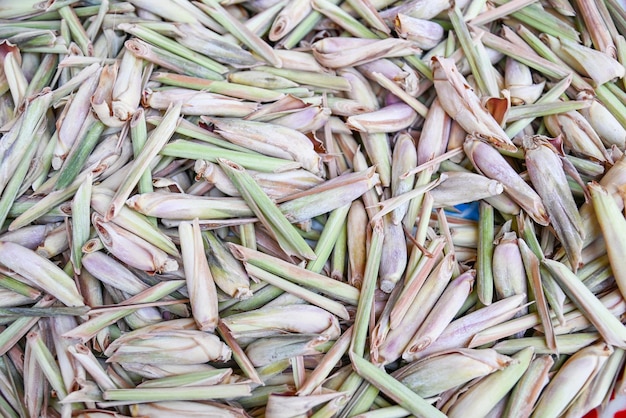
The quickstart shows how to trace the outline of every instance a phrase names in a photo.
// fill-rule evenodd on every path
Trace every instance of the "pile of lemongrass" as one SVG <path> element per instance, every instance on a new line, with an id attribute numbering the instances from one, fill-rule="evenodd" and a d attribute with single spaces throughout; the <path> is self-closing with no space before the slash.
<path id="1" fill-rule="evenodd" d="M 581 417 L 595 408 L 605 408 L 612 394 L 625 395 L 626 303 L 626 155 L 626 11 L 618 0 L 465 0 L 127 0 L 0 0 L 0 416 L 5 417 L 444 417 Z"/>

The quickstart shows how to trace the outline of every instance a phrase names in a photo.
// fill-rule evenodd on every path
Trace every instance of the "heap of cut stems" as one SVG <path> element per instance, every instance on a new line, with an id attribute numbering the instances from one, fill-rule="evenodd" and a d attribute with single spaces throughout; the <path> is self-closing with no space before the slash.
<path id="1" fill-rule="evenodd" d="M 0 1 L 0 417 L 127 417 L 580 417 L 607 404 L 612 395 L 626 395 L 626 215 L 626 11 L 618 0 L 402 0 L 6 0 Z"/>

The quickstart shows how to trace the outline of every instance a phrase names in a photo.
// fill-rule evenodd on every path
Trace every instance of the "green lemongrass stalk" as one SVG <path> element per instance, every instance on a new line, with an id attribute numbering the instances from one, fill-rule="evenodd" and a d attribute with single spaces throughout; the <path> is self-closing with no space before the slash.
<path id="1" fill-rule="evenodd" d="M 531 250 L 523 239 L 518 239 L 518 245 L 519 249 L 530 288 L 535 299 L 538 314 L 544 327 L 545 339 L 547 346 L 556 351 L 558 347 L 556 340 L 547 300 L 542 283 L 542 279 L 539 260 Z"/>
<path id="2" fill-rule="evenodd" d="M 262 385 L 263 381 L 254 366 L 232 334 L 230 330 L 223 322 L 219 321 L 217 327 L 218 333 L 231 350 L 233 359 L 239 366 L 244 374 L 255 384 Z M 226 376 L 229 377 L 230 373 Z"/>
<path id="3" fill-rule="evenodd" d="M 1 287 L 12 292 L 12 294 L 17 294 L 25 297 L 32 300 L 37 300 L 42 296 L 42 292 L 39 290 L 16 279 L 15 278 L 0 274 L 0 287 Z"/>
<path id="4" fill-rule="evenodd" d="M 410 135 L 406 134 L 401 134 L 397 139 L 393 150 L 392 159 L 391 184 L 392 196 L 396 197 L 411 190 L 414 186 L 415 180 L 415 176 L 411 175 L 404 177 L 403 174 L 409 171 L 417 166 L 417 151 Z M 394 210 L 392 216 L 393 223 L 398 224 L 402 221 L 409 208 L 409 202 Z"/>
<path id="5" fill-rule="evenodd" d="M 626 109 L 626 107 L 618 97 L 612 90 L 612 88 L 607 85 L 600 85 L 595 88 L 595 93 L 600 101 L 604 104 L 611 113 L 620 123 L 624 127 L 626 127 L 626 118 L 623 113 L 619 113 Z"/>
<path id="6" fill-rule="evenodd" d="M 167 69 L 192 76 L 206 78 L 212 80 L 222 80 L 223 78 L 221 74 L 170 52 L 136 38 L 132 38 L 125 42 L 126 50 L 137 57 L 161 66 Z"/>
<path id="7" fill-rule="evenodd" d="M 315 247 L 315 251 L 317 258 L 309 263 L 306 268 L 311 271 L 318 273 L 322 271 L 333 249 L 337 243 L 339 236 L 344 229 L 345 220 L 346 220 L 350 206 L 350 204 L 345 205 L 333 210 L 330 214 L 325 224 L 321 235 Z"/>
<path id="8" fill-rule="evenodd" d="M 368 0 L 348 0 L 347 5 L 349 5 L 353 11 L 357 14 L 371 27 L 377 31 L 389 35 L 390 33 L 390 29 L 381 17 L 378 12 L 376 5 L 372 2 Z"/>
<path id="9" fill-rule="evenodd" d="M 239 261 L 234 258 L 222 241 L 209 231 L 203 232 L 204 241 L 207 246 L 207 254 L 211 273 L 216 285 L 224 292 L 230 296 L 241 300 L 249 298 L 253 294 L 250 290 L 250 281 L 248 275 Z"/>
<path id="10" fill-rule="evenodd" d="M 251 387 L 246 384 L 221 384 L 217 385 L 192 387 L 158 388 L 112 389 L 102 392 L 103 399 L 109 401 L 121 401 L 129 405 L 137 403 L 168 401 L 175 401 L 217 399 L 234 399 L 242 397 L 249 396 L 251 392 Z"/>
<path id="11" fill-rule="evenodd" d="M 588 385 L 614 350 L 604 343 L 599 343 L 594 345 L 584 348 L 572 356 L 564 363 L 545 389 L 537 403 L 533 416 L 550 417 L 556 417 L 561 415 L 572 400 L 576 398 L 582 389 Z"/>
<path id="12" fill-rule="evenodd" d="M 66 332 L 63 336 L 67 338 L 73 338 L 78 339 L 84 343 L 90 340 L 103 329 L 137 310 L 141 308 L 141 306 L 134 307 L 133 304 L 139 304 L 153 302 L 157 301 L 177 290 L 186 284 L 184 280 L 172 280 L 159 283 L 154 286 L 147 289 L 128 299 L 122 304 L 117 305 L 118 309 L 112 309 L 102 313 L 92 318 L 70 331 Z"/>
<path id="13" fill-rule="evenodd" d="M 427 402 L 422 398 L 377 367 L 373 365 L 366 360 L 351 352 L 351 359 L 357 372 L 363 377 L 404 408 L 416 415 L 427 418 L 436 417 L 445 417 L 445 415 Z"/>
<path id="14" fill-rule="evenodd" d="M 359 388 L 355 394 L 351 396 L 348 403 L 342 408 L 339 416 L 343 417 L 346 416 L 352 416 L 368 410 L 370 409 L 379 395 L 380 391 L 377 387 L 372 385 L 365 381 Z"/>
<path id="15" fill-rule="evenodd" d="M 133 148 L 133 153 L 136 158 L 140 154 L 145 144 L 148 136 L 144 110 L 140 108 L 135 113 L 131 119 L 130 126 L 130 131 Z M 148 193 L 153 191 L 152 178 L 150 170 L 146 170 L 142 175 L 138 182 L 138 193 Z"/>
<path id="16" fill-rule="evenodd" d="M 381 73 L 375 72 L 371 75 L 373 75 L 377 83 L 397 96 L 401 99 L 422 117 L 426 117 L 428 112 L 428 108 L 421 102 L 409 94 L 403 89 L 394 82 Z"/>
<path id="17" fill-rule="evenodd" d="M 193 317 L 199 329 L 205 331 L 213 332 L 219 320 L 217 291 L 205 253 L 204 246 L 198 221 L 196 217 L 191 225 L 185 222 L 181 223 L 178 228 L 183 264 Z"/>
<path id="18" fill-rule="evenodd" d="M 479 208 L 479 233 L 476 268 L 476 286 L 479 299 L 483 305 L 487 305 L 492 304 L 494 288 L 494 280 L 492 266 L 492 262 L 494 250 L 493 244 L 494 236 L 494 212 L 493 207 L 485 202 L 481 202 Z"/>
<path id="19" fill-rule="evenodd" d="M 527 347 L 533 347 L 536 354 L 551 354 L 558 353 L 562 355 L 570 355 L 575 353 L 597 341 L 600 337 L 599 333 L 591 332 L 587 333 L 579 332 L 578 333 L 561 335 L 555 337 L 556 347 L 554 348 L 547 346 L 545 337 L 527 337 L 504 340 L 495 344 L 492 348 L 502 354 L 511 355 Z"/>
<path id="20" fill-rule="evenodd" d="M 186 59 L 210 70 L 220 74 L 227 72 L 227 68 L 210 58 L 194 51 L 169 38 L 158 33 L 144 26 L 137 24 L 129 24 L 121 23 L 117 28 L 131 34 L 149 43 L 164 49 L 164 50 Z"/>
<path id="21" fill-rule="evenodd" d="M 91 125 L 83 138 L 79 142 L 77 147 L 72 150 L 66 159 L 55 185 L 55 190 L 63 189 L 67 187 L 73 182 L 97 144 L 105 127 L 105 125 L 99 121 L 95 120 Z"/>
<path id="22" fill-rule="evenodd" d="M 313 260 L 316 258 L 315 254 L 304 240 L 277 207 L 254 181 L 242 166 L 222 158 L 218 158 L 218 162 L 222 168 L 233 182 L 255 214 L 278 242 L 281 248 L 289 255 L 295 255 L 306 259 Z"/>
<path id="23" fill-rule="evenodd" d="M 536 29 L 540 32 L 546 33 L 555 36 L 560 36 L 578 42 L 579 38 L 578 31 L 573 27 L 564 21 L 559 19 L 555 16 L 544 11 L 542 6 L 537 4 L 533 4 L 512 13 L 511 16 L 528 25 Z M 503 1 L 497 0 L 496 4 L 503 4 Z"/>
<path id="24" fill-rule="evenodd" d="M 566 112 L 576 110 L 584 109 L 588 108 L 592 103 L 588 101 L 581 100 L 579 101 L 568 101 L 562 102 L 542 103 L 538 102 L 534 104 L 522 105 L 512 107 L 509 111 L 506 118 L 507 122 L 514 122 L 522 119 L 533 118 Z M 545 98 L 544 94 L 541 99 Z"/>
<path id="25" fill-rule="evenodd" d="M 331 262 L 330 277 L 335 280 L 341 280 L 345 276 L 347 263 L 346 263 L 348 255 L 347 244 L 347 228 L 345 223 L 341 226 L 339 234 L 333 247 L 331 258 Z"/>
<path id="26" fill-rule="evenodd" d="M 359 298 L 359 291 L 350 285 L 329 278 L 316 272 L 300 267 L 264 253 L 231 243 L 228 246 L 230 250 L 237 259 L 247 264 L 252 265 L 290 281 L 310 288 L 334 298 L 355 306 Z"/>
<path id="27" fill-rule="evenodd" d="M 532 346 L 520 351 L 512 357 L 514 361 L 505 368 L 490 375 L 484 378 L 478 383 L 472 387 L 458 398 L 447 412 L 449 417 L 459 417 L 464 416 L 470 406 L 477 414 L 477 416 L 485 416 L 516 384 L 528 368 L 533 357 L 534 353 Z M 484 395 L 489 392 L 489 397 Z"/>
<path id="28" fill-rule="evenodd" d="M 25 336 L 31 329 L 39 321 L 40 317 L 29 317 L 21 316 L 15 320 L 0 333 L 0 353 L 3 355 L 13 348 L 15 344 Z M 57 301 L 54 297 L 47 295 L 38 301 L 33 307 L 36 308 L 47 308 L 53 305 Z"/>
<path id="29" fill-rule="evenodd" d="M 162 388 L 192 387 L 197 386 L 209 386 L 221 384 L 231 376 L 233 370 L 229 368 L 225 369 L 218 369 L 179 374 L 174 376 L 163 377 L 159 379 L 155 379 L 147 380 L 137 385 L 137 388 L 143 389 Z"/>
<path id="30" fill-rule="evenodd" d="M 454 7 L 448 14 L 465 56 L 469 64 L 481 94 L 493 97 L 499 97 L 499 89 L 493 73 L 493 67 L 491 66 L 488 58 L 480 40 L 472 39 L 469 30 L 459 9 Z"/>
<path id="31" fill-rule="evenodd" d="M 82 247 L 90 236 L 90 204 L 92 188 L 92 179 L 89 175 L 85 182 L 78 189 L 72 201 L 71 212 L 72 210 L 72 221 L 71 260 L 75 274 L 80 274 L 82 263 Z"/>
<path id="32" fill-rule="evenodd" d="M 311 4 L 314 10 L 315 10 L 322 14 L 331 20 L 353 36 L 361 38 L 378 39 L 378 35 L 377 35 L 341 8 L 335 5 L 334 3 L 327 0 L 313 0 Z"/>
<path id="33" fill-rule="evenodd" d="M 541 262 L 553 275 L 565 292 L 578 307 L 585 316 L 596 328 L 608 342 L 612 345 L 620 348 L 626 346 L 626 328 L 590 290 L 586 288 L 570 269 L 561 263 L 553 260 L 545 259 Z"/>
<path id="34" fill-rule="evenodd" d="M 368 332 L 371 312 L 373 307 L 374 293 L 377 286 L 377 278 L 381 260 L 382 249 L 384 236 L 382 219 L 372 222 L 373 233 L 371 238 L 367 260 L 356 313 L 354 321 L 354 328 L 350 351 L 354 354 L 354 357 L 360 357 L 364 356 L 365 350 L 365 345 Z"/>
<path id="35" fill-rule="evenodd" d="M 269 67 L 266 66 L 256 67 L 256 70 L 266 72 L 275 75 L 280 76 L 297 83 L 310 86 L 333 90 L 346 91 L 350 90 L 350 86 L 347 80 L 341 77 L 328 74 L 321 74 L 316 72 Z"/>
<path id="36" fill-rule="evenodd" d="M 203 159 L 215 163 L 221 158 L 228 159 L 248 169 L 266 172 L 280 172 L 300 168 L 301 164 L 291 160 L 277 158 L 255 153 L 235 151 L 207 144 L 196 143 L 188 140 L 176 140 L 164 146 L 160 152 L 161 155 L 182 158 Z"/>
<path id="37" fill-rule="evenodd" d="M 131 169 L 122 185 L 117 190 L 105 215 L 105 220 L 111 220 L 117 215 L 128 198 L 132 190 L 136 185 L 140 178 L 148 167 L 151 161 L 161 150 L 173 134 L 178 121 L 183 103 L 177 103 L 170 107 L 165 114 L 161 123 L 150 135 L 140 155 L 134 161 Z"/>
<path id="38" fill-rule="evenodd" d="M 269 63 L 276 67 L 281 67 L 281 61 L 268 44 L 257 35 L 236 19 L 215 0 L 201 0 L 203 4 L 198 4 L 199 8 L 224 27 L 227 31 Z"/>
<path id="39" fill-rule="evenodd" d="M 468 349 L 460 348 L 431 356 L 425 359 L 416 362 L 410 363 L 394 372 L 392 376 L 419 395 L 425 398 L 435 396 L 455 387 L 469 382 L 473 379 L 487 376 L 496 371 L 503 369 L 512 363 L 512 359 L 492 349 Z"/>
<path id="40" fill-rule="evenodd" d="M 251 149 L 263 154 L 279 158 L 291 159 L 300 163 L 303 168 L 317 175 L 323 175 L 321 164 L 321 158 L 316 152 L 312 143 L 305 135 L 294 129 L 272 123 L 245 120 L 230 118 L 217 118 L 201 117 L 204 121 L 213 124 L 216 132 L 231 142 Z"/>
<path id="41" fill-rule="evenodd" d="M 210 80 L 177 74 L 158 72 L 152 75 L 151 79 L 167 85 L 182 87 L 204 91 L 252 101 L 263 102 L 269 102 L 278 100 L 286 96 L 282 93 L 278 92 L 269 89 L 228 82 Z"/>
<path id="42" fill-rule="evenodd" d="M 347 351 L 352 337 L 352 328 L 348 328 L 328 351 L 320 363 L 306 379 L 304 383 L 298 388 L 297 394 L 306 396 L 311 394 L 322 385 L 336 365 Z"/>
<path id="43" fill-rule="evenodd" d="M 30 346 L 32 355 L 41 368 L 48 381 L 61 400 L 68 395 L 65 384 L 58 365 L 43 339 L 39 330 L 35 330 L 30 332 L 27 336 L 27 342 Z"/>
<path id="44" fill-rule="evenodd" d="M 85 56 L 93 56 L 93 46 L 90 39 L 80 21 L 73 8 L 68 5 L 57 10 L 62 19 L 66 21 L 70 30 L 72 38 L 78 45 Z"/>
<path id="45" fill-rule="evenodd" d="M 535 2 L 534 0 L 517 0 L 515 1 L 511 1 L 494 8 L 486 11 L 476 16 L 472 17 L 470 23 L 475 26 L 481 26 L 507 16 Z"/>
<path id="46" fill-rule="evenodd" d="M 232 299 L 228 301 L 223 301 L 219 302 L 220 312 L 221 317 L 226 317 L 236 313 L 244 312 L 259 308 L 270 302 L 280 295 L 284 293 L 284 291 L 266 283 L 254 283 L 249 287 L 253 294 L 250 298 L 241 300 Z"/>
<path id="47" fill-rule="evenodd" d="M 25 93 L 26 97 L 28 97 L 43 89 L 44 87 L 48 86 L 54 74 L 54 69 L 57 67 L 59 58 L 57 54 L 47 54 L 42 58 L 41 62 L 31 80 Z"/>
<path id="48" fill-rule="evenodd" d="M 364 379 L 355 372 L 351 372 L 343 381 L 337 389 L 339 391 L 346 394 L 346 398 L 339 398 L 339 403 L 328 404 L 317 411 L 311 418 L 330 418 L 336 415 L 345 405 L 348 401 L 349 398 L 355 394 L 364 381 Z"/>
<path id="49" fill-rule="evenodd" d="M 291 49 L 297 45 L 322 19 L 323 15 L 316 11 L 312 11 L 279 43 L 286 49 Z M 340 0 L 329 0 L 334 4 L 340 3 Z"/>
<path id="50" fill-rule="evenodd" d="M 350 316 L 342 303 L 334 301 L 290 282 L 280 277 L 253 265 L 246 265 L 246 270 L 250 276 L 266 282 L 298 297 L 312 304 L 330 312 L 347 321 Z"/>

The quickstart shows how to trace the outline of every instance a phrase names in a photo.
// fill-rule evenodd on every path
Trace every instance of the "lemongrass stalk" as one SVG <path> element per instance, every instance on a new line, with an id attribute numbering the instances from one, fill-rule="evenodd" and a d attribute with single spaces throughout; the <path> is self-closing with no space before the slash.
<path id="1" fill-rule="evenodd" d="M 124 43 L 127 51 L 137 57 L 161 66 L 170 70 L 193 76 L 206 78 L 212 80 L 222 80 L 223 78 L 221 74 L 184 58 L 136 38 L 132 38 Z"/>
<path id="2" fill-rule="evenodd" d="M 20 316 L 0 333 L 0 353 L 3 355 L 7 353 L 12 347 L 28 333 L 35 324 L 39 321 L 40 317 L 30 317 Z M 54 297 L 47 295 L 38 301 L 34 306 L 34 308 L 46 308 L 52 306 L 56 301 Z"/>
<path id="3" fill-rule="evenodd" d="M 184 280 L 170 280 L 155 285 L 126 300 L 124 304 L 119 305 L 120 309 L 114 309 L 100 314 L 92 318 L 70 331 L 66 332 L 63 336 L 67 338 L 75 338 L 84 343 L 90 340 L 103 329 L 130 314 L 141 307 L 132 307 L 136 303 L 144 303 L 157 301 L 182 287 L 185 283 Z"/>
<path id="4" fill-rule="evenodd" d="M 121 23 L 117 28 L 133 35 L 149 43 L 157 46 L 171 53 L 184 58 L 217 73 L 222 74 L 226 72 L 227 68 L 208 57 L 198 53 L 184 46 L 179 43 L 156 32 L 144 26 L 140 25 L 127 24 Z"/>
<path id="5" fill-rule="evenodd" d="M 533 118 L 566 112 L 574 110 L 586 109 L 592 104 L 587 101 L 568 101 L 566 102 L 540 103 L 516 106 L 512 107 L 507 115 L 507 121 L 512 122 L 520 120 L 520 119 Z"/>
<path id="6" fill-rule="evenodd" d="M 274 362 L 299 356 L 318 355 L 328 350 L 329 346 L 333 343 L 332 341 L 326 342 L 325 338 L 321 339 L 308 337 L 296 336 L 261 338 L 248 345 L 246 349 L 246 353 L 256 367 L 266 366 Z"/>
<path id="7" fill-rule="evenodd" d="M 253 265 L 297 284 L 305 286 L 344 302 L 356 306 L 359 296 L 358 290 L 351 286 L 341 282 L 333 280 L 316 272 L 300 267 L 263 253 L 234 244 L 229 244 L 229 248 L 235 257 L 247 264 Z"/>
<path id="8" fill-rule="evenodd" d="M 366 360 L 351 352 L 351 359 L 357 372 L 363 377 L 400 405 L 414 414 L 425 418 L 444 417 L 446 416 L 419 396 L 377 367 L 373 365 Z"/>
<path id="9" fill-rule="evenodd" d="M 492 269 L 494 229 L 494 208 L 485 202 L 481 202 L 479 208 L 479 236 L 476 269 L 477 273 L 476 278 L 476 286 L 479 299 L 483 305 L 487 305 L 491 304 L 493 298 L 494 284 L 493 270 Z"/>
<path id="10" fill-rule="evenodd" d="M 501 354 L 492 349 L 468 349 L 460 348 L 431 356 L 425 359 L 416 362 L 410 363 L 394 372 L 392 376 L 422 397 L 432 397 L 477 378 L 485 377 L 497 371 L 505 368 L 513 362 L 511 358 Z"/>
<path id="11" fill-rule="evenodd" d="M 72 238 L 71 259 L 75 274 L 80 274 L 82 263 L 82 247 L 89 238 L 90 234 L 90 204 L 92 185 L 92 178 L 88 177 L 85 182 L 78 189 L 72 201 Z"/>
<path id="12" fill-rule="evenodd" d="M 59 15 L 67 22 L 73 39 L 78 45 L 85 56 L 93 56 L 93 46 L 90 39 L 80 21 L 73 8 L 69 6 L 65 6 L 58 10 Z"/>
<path id="13" fill-rule="evenodd" d="M 317 411 L 311 418 L 330 418 L 336 415 L 338 411 L 344 407 L 350 397 L 354 395 L 364 380 L 364 379 L 355 372 L 351 372 L 341 384 L 338 390 L 346 394 L 346 398 L 339 398 L 340 402 L 326 405 Z"/>
<path id="14" fill-rule="evenodd" d="M 535 0 L 517 0 L 508 2 L 497 7 L 486 11 L 475 16 L 470 20 L 470 23 L 475 26 L 480 26 L 489 23 L 507 16 L 535 2 Z"/>
<path id="15" fill-rule="evenodd" d="M 282 46 L 286 49 L 291 49 L 297 45 L 322 19 L 323 15 L 316 11 L 312 11 L 280 42 Z M 329 0 L 334 4 L 340 3 L 340 0 Z"/>
<path id="16" fill-rule="evenodd" d="M 263 40 L 244 25 L 237 20 L 215 0 L 201 0 L 203 4 L 198 4 L 199 8 L 220 24 L 231 34 L 266 61 L 276 67 L 281 68 L 281 60 L 276 55 L 271 47 Z"/>
<path id="17" fill-rule="evenodd" d="M 42 295 L 41 291 L 14 278 L 0 274 L 0 287 L 7 290 L 11 291 L 11 294 L 17 294 L 25 297 L 29 299 L 34 300 L 39 299 Z"/>
<path id="18" fill-rule="evenodd" d="M 145 112 L 140 108 L 133 116 L 130 123 L 130 130 L 134 156 L 137 157 L 145 145 L 148 136 L 147 133 L 147 128 L 145 118 Z M 139 193 L 148 193 L 153 191 L 151 171 L 146 170 L 142 175 L 138 182 L 138 189 Z"/>
<path id="19" fill-rule="evenodd" d="M 309 270 L 317 273 L 321 272 L 333 249 L 337 241 L 339 235 L 343 229 L 344 223 L 347 217 L 350 205 L 348 204 L 332 211 L 328 218 L 321 235 L 316 245 L 315 250 L 317 258 L 309 263 L 306 268 Z"/>
<path id="20" fill-rule="evenodd" d="M 530 347 L 520 351 L 512 357 L 514 361 L 502 370 L 497 371 L 481 380 L 479 383 L 473 386 L 456 400 L 451 408 L 447 411 L 448 417 L 456 417 L 463 416 L 469 406 L 480 416 L 484 416 L 512 389 L 528 368 L 534 355 L 534 350 Z M 485 393 L 490 393 L 488 397 L 484 396 Z"/>
<path id="21" fill-rule="evenodd" d="M 584 314 L 586 318 L 590 321 L 608 342 L 612 345 L 620 348 L 626 345 L 626 328 L 591 291 L 584 286 L 571 270 L 561 263 L 553 260 L 545 259 L 541 262 L 553 275 L 563 289 Z"/>
<path id="22" fill-rule="evenodd" d="M 491 65 L 488 64 L 489 60 L 480 41 L 472 39 L 467 26 L 458 8 L 455 8 L 449 12 L 450 20 L 458 37 L 462 49 L 471 69 L 480 91 L 484 95 L 495 97 L 499 97 L 499 89 L 493 74 Z"/>
<path id="23" fill-rule="evenodd" d="M 274 236 L 283 250 L 288 254 L 295 255 L 306 259 L 313 260 L 316 258 L 315 254 L 304 240 L 298 233 L 276 206 L 259 187 L 245 170 L 244 168 L 237 164 L 222 158 L 218 158 L 218 163 L 239 190 L 245 200 L 257 216 L 266 227 Z"/>
<path id="24" fill-rule="evenodd" d="M 314 305 L 324 309 L 336 315 L 345 320 L 349 319 L 349 315 L 345 307 L 340 303 L 332 300 L 294 284 L 262 269 L 252 265 L 247 265 L 246 269 L 250 276 L 257 278 L 296 296 Z"/>
<path id="25" fill-rule="evenodd" d="M 382 220 L 373 222 L 373 232 L 371 240 L 362 284 L 354 322 L 354 327 L 353 336 L 351 344 L 351 353 L 354 353 L 354 357 L 362 357 L 365 352 L 365 344 L 369 327 L 370 316 L 374 299 L 374 293 L 377 286 L 377 278 L 381 260 L 383 240 L 383 227 Z"/>
<path id="26" fill-rule="evenodd" d="M 548 385 L 544 390 L 541 397 L 537 403 L 533 416 L 538 417 L 556 417 L 561 415 L 572 400 L 574 400 L 582 389 L 588 385 L 614 350 L 604 343 L 599 343 L 583 349 L 572 356 L 562 365 L 557 374 L 553 377 Z"/>
<path id="27" fill-rule="evenodd" d="M 544 11 L 542 6 L 538 4 L 533 4 L 512 13 L 511 16 L 532 27 L 541 32 L 555 36 L 559 36 L 570 39 L 573 41 L 579 41 L 579 36 L 574 27 L 559 19 L 555 16 Z M 495 4 L 503 4 L 503 1 L 498 0 Z"/>
<path id="28" fill-rule="evenodd" d="M 55 185 L 55 189 L 58 190 L 66 188 L 73 182 L 80 171 L 83 167 L 87 159 L 97 144 L 103 131 L 104 131 L 105 125 L 99 121 L 95 120 L 91 125 L 85 135 L 80 141 L 77 147 L 72 150 L 66 159 Z"/>
<path id="29" fill-rule="evenodd" d="M 136 185 L 140 178 L 148 167 L 151 161 L 161 150 L 173 134 L 179 118 L 182 105 L 182 103 L 177 103 L 170 107 L 165 114 L 161 123 L 150 135 L 140 155 L 133 162 L 131 170 L 128 174 L 126 179 L 116 192 L 106 213 L 105 218 L 107 220 L 113 219 L 119 212 L 124 203 L 128 198 L 132 190 Z"/>
<path id="30" fill-rule="evenodd" d="M 421 102 L 409 94 L 394 82 L 382 74 L 377 72 L 373 72 L 372 74 L 375 79 L 380 85 L 388 90 L 397 96 L 401 99 L 421 116 L 425 118 L 428 112 L 428 108 Z"/>
<path id="31" fill-rule="evenodd" d="M 573 334 L 567 334 L 556 336 L 556 347 L 552 348 L 547 345 L 544 337 L 527 337 L 504 340 L 494 345 L 493 349 L 503 354 L 511 355 L 527 347 L 533 347 L 536 354 L 553 354 L 557 352 L 562 355 L 570 355 L 575 353 L 597 341 L 601 336 L 597 333 L 593 332 L 587 333 L 580 332 Z"/>
<path id="32" fill-rule="evenodd" d="M 179 225 L 179 236 L 181 244 L 181 250 L 185 275 L 193 316 L 199 329 L 205 331 L 213 332 L 219 321 L 217 292 L 205 253 L 202 237 L 197 217 L 192 225 L 184 222 Z"/>
<path id="33" fill-rule="evenodd" d="M 623 113 L 619 112 L 625 111 L 626 107 L 613 91 L 610 85 L 598 85 L 594 91 L 598 98 L 607 108 L 611 112 L 613 116 L 617 118 L 621 125 L 626 128 L 626 118 Z"/>
<path id="34" fill-rule="evenodd" d="M 262 385 L 263 381 L 252 363 L 236 340 L 227 326 L 219 320 L 217 328 L 218 333 L 231 350 L 232 352 L 232 356 L 243 372 L 253 383 Z M 226 376 L 226 377 L 230 377 L 230 373 Z"/>
<path id="35" fill-rule="evenodd" d="M 176 140 L 164 146 L 160 152 L 161 155 L 181 158 L 204 159 L 217 164 L 219 158 L 223 158 L 228 159 L 248 169 L 266 172 L 281 172 L 299 168 L 301 164 L 294 161 L 257 154 L 245 153 L 222 148 L 206 144 L 200 144 L 185 140 Z"/>
<path id="36" fill-rule="evenodd" d="M 30 344 L 32 354 L 41 368 L 48 381 L 61 400 L 68 395 L 61 373 L 56 361 L 43 340 L 39 330 L 30 332 L 27 336 L 27 343 Z"/>
<path id="37" fill-rule="evenodd" d="M 133 196 L 126 201 L 127 206 L 140 213 L 149 216 L 161 218 L 186 220 L 190 221 L 196 218 L 203 219 L 221 219 L 239 217 L 249 217 L 254 214 L 241 198 L 219 197 L 209 197 L 189 195 L 174 193 L 153 192 Z"/>
<path id="38" fill-rule="evenodd" d="M 209 80 L 177 74 L 165 73 L 154 73 L 151 78 L 164 84 L 200 90 L 212 93 L 221 94 L 232 97 L 254 101 L 266 102 L 279 100 L 284 97 L 283 93 L 278 92 L 264 88 L 228 82 Z"/>
<path id="39" fill-rule="evenodd" d="M 348 13 L 333 3 L 326 0 L 313 0 L 311 4 L 314 10 L 319 12 L 334 22 L 352 35 L 361 38 L 378 39 L 379 37 L 373 32 Z"/>
<path id="40" fill-rule="evenodd" d="M 405 352 L 414 353 L 424 350 L 436 340 L 453 319 L 471 292 L 476 273 L 474 270 L 469 270 L 454 279 L 443 292 L 438 300 L 424 320 L 422 324 L 405 348 Z"/>
<path id="41" fill-rule="evenodd" d="M 179 256 L 178 250 L 170 238 L 146 218 L 128 207 L 124 206 L 116 218 L 111 222 L 141 237 L 146 241 L 169 254 L 176 257 Z M 94 188 L 91 200 L 91 205 L 95 212 L 104 215 L 113 194 L 113 192 L 105 188 L 100 184 Z M 128 206 L 132 207 L 130 203 L 126 202 Z"/>
<path id="42" fill-rule="evenodd" d="M 42 90 L 44 87 L 48 86 L 54 74 L 54 70 L 58 63 L 58 55 L 54 54 L 46 54 L 42 59 L 42 60 L 31 80 L 25 93 L 26 97 L 30 96 L 35 93 Z"/>
<path id="43" fill-rule="evenodd" d="M 328 74 L 322 74 L 310 71 L 294 70 L 262 66 L 255 69 L 257 70 L 283 77 L 300 84 L 333 90 L 346 91 L 350 90 L 350 85 L 347 80 L 341 77 Z"/>
<path id="44" fill-rule="evenodd" d="M 113 389 L 107 390 L 102 393 L 103 399 L 109 401 L 121 401 L 127 404 L 168 401 L 175 401 L 217 399 L 233 399 L 248 396 L 251 392 L 250 386 L 246 384 L 221 384 L 219 385 L 192 387 L 160 388 L 155 388 Z"/>

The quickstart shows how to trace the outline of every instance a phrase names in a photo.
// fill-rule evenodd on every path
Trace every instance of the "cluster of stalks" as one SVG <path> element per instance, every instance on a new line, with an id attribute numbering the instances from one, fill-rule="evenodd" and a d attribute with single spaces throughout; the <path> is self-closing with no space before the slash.
<path id="1" fill-rule="evenodd" d="M 626 91 L 626 12 L 617 0 L 466 0 L 199 0 L 1 0 L 0 13 L 0 416 L 5 417 L 394 417 L 578 417 L 607 404 L 611 394 L 626 394 L 624 367 L 626 343 L 626 223 L 623 199 L 626 193 Z"/>

